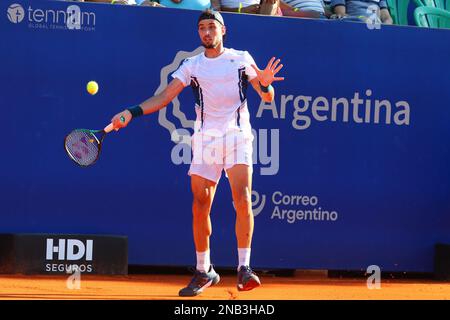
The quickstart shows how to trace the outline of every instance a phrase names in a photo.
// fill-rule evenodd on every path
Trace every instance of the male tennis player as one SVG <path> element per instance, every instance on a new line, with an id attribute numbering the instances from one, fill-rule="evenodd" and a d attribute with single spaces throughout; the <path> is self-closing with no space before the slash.
<path id="1" fill-rule="evenodd" d="M 123 128 L 135 117 L 156 112 L 165 107 L 187 86 L 192 86 L 195 98 L 196 119 L 192 139 L 193 158 L 189 171 L 193 196 L 193 232 L 197 258 L 196 271 L 192 280 L 187 286 L 179 291 L 179 296 L 196 296 L 206 288 L 219 282 L 220 278 L 211 265 L 209 239 L 212 231 L 210 213 L 215 191 L 223 170 L 225 170 L 231 187 L 233 200 L 236 211 L 236 222 L 235 229 L 238 245 L 238 277 L 237 290 L 242 291 L 250 290 L 261 285 L 259 278 L 250 268 L 250 256 L 254 222 L 251 199 L 252 181 L 252 134 L 246 96 L 248 81 L 265 102 L 271 102 L 274 98 L 274 90 L 270 83 L 285 79 L 275 76 L 283 66 L 278 59 L 272 58 L 264 70 L 260 70 L 248 52 L 224 48 L 223 41 L 226 31 L 223 18 L 218 12 L 208 10 L 201 13 L 198 19 L 198 32 L 205 51 L 184 61 L 172 75 L 173 79 L 163 91 L 140 104 L 123 111 L 113 117 L 112 122 L 116 129 Z"/>

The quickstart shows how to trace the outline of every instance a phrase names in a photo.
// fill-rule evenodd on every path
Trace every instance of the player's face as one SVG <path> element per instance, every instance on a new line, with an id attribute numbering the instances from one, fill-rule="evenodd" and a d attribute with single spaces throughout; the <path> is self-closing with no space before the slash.
<path id="1" fill-rule="evenodd" d="M 225 28 L 220 23 L 213 19 L 206 19 L 201 21 L 198 25 L 198 30 L 201 41 L 203 46 L 208 49 L 215 48 L 223 41 L 223 36 L 225 32 Z"/>

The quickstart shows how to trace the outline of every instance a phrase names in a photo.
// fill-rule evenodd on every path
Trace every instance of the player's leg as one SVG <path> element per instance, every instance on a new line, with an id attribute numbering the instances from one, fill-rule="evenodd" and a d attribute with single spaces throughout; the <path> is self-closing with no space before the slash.
<path id="1" fill-rule="evenodd" d="M 235 229 L 238 245 L 238 256 L 239 260 L 238 271 L 238 290 L 243 291 L 250 290 L 261 285 L 260 281 L 256 274 L 251 270 L 250 265 L 251 245 L 254 227 L 254 218 L 252 210 L 251 196 L 252 188 L 252 166 L 245 164 L 236 164 L 227 170 L 227 174 L 232 192 L 232 196 L 236 213 L 236 222 Z"/>
<path id="2" fill-rule="evenodd" d="M 179 296 L 195 296 L 201 293 L 206 288 L 219 282 L 220 278 L 213 268 L 210 261 L 209 239 L 212 232 L 210 216 L 210 212 L 216 189 L 217 183 L 195 174 L 191 174 L 191 187 L 193 195 L 193 202 L 192 206 L 193 218 L 193 233 L 197 260 L 196 271 L 191 281 L 188 286 L 180 290 Z"/>
<path id="3" fill-rule="evenodd" d="M 193 211 L 193 231 L 194 239 L 197 255 L 197 270 L 203 272 L 207 272 L 210 266 L 209 251 L 209 240 L 212 230 L 210 216 L 210 212 L 217 184 L 220 178 L 223 168 L 220 159 L 216 159 L 212 156 L 217 149 L 215 140 L 207 139 L 201 135 L 197 135 L 192 139 L 193 147 L 193 159 L 189 171 L 191 178 L 191 188 L 193 196 L 192 213 Z"/>
<path id="4" fill-rule="evenodd" d="M 180 290 L 179 296 L 195 296 L 201 293 L 206 288 L 219 282 L 220 278 L 213 268 L 210 259 L 209 240 L 212 230 L 210 216 L 210 212 L 217 184 L 220 178 L 223 167 L 223 165 L 210 160 L 209 157 L 205 157 L 215 150 L 214 142 L 209 139 L 205 139 L 200 135 L 194 135 L 192 140 L 193 154 L 193 159 L 189 171 L 191 178 L 191 188 L 193 195 L 192 214 L 193 212 L 193 234 L 196 251 L 197 263 L 195 274 L 188 286 Z"/>
<path id="5" fill-rule="evenodd" d="M 244 164 L 238 164 L 227 170 L 227 174 L 231 188 L 233 201 L 236 212 L 236 221 L 235 230 L 238 244 L 238 248 L 250 248 L 252 239 L 254 224 L 251 202 L 252 178 L 252 167 Z"/>
<path id="6" fill-rule="evenodd" d="M 212 232 L 212 228 L 210 216 L 210 212 L 217 184 L 214 182 L 194 174 L 191 177 L 191 188 L 193 196 L 192 212 L 193 214 L 193 233 L 195 246 L 197 254 L 197 270 L 207 272 L 210 264 L 209 253 L 209 239 Z M 207 255 L 201 256 L 198 255 L 202 253 L 207 253 Z"/>

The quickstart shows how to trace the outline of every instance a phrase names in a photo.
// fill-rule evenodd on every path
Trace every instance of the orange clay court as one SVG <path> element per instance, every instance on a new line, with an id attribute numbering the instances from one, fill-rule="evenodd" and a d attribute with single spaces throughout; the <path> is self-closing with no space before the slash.
<path id="1" fill-rule="evenodd" d="M 195 298 L 180 298 L 177 291 L 186 284 L 191 276 L 185 275 L 140 275 L 118 276 L 82 276 L 80 285 L 80 289 L 68 289 L 66 284 L 67 276 L 42 276 L 0 275 L 0 299 L 28 299 L 51 300 L 78 299 L 101 300 L 127 299 L 140 300 L 172 300 L 176 299 L 187 300 L 226 300 L 230 299 L 255 300 L 384 300 L 445 300 L 450 298 L 450 283 L 427 280 L 408 280 L 382 279 L 380 289 L 368 289 L 364 278 L 347 279 L 329 278 L 321 274 L 299 273 L 292 277 L 261 276 L 263 287 L 247 292 L 238 292 L 236 288 L 236 281 L 235 276 L 225 275 L 217 286 L 211 287 Z"/>

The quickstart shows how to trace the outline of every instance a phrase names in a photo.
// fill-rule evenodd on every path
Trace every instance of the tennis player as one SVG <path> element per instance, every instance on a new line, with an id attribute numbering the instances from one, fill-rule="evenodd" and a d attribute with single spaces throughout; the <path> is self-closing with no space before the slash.
<path id="1" fill-rule="evenodd" d="M 224 169 L 231 187 L 236 216 L 235 230 L 238 244 L 238 269 L 237 290 L 242 291 L 250 290 L 261 285 L 259 278 L 250 267 L 251 244 L 254 227 L 251 198 L 252 184 L 252 136 L 247 100 L 247 88 L 249 82 L 265 102 L 272 102 L 275 94 L 271 83 L 285 78 L 275 76 L 283 66 L 279 59 L 271 58 L 265 69 L 260 70 L 251 56 L 247 51 L 240 51 L 224 47 L 223 42 L 226 30 L 223 18 L 218 12 L 207 10 L 202 12 L 198 19 L 198 32 L 205 51 L 184 61 L 172 75 L 173 79 L 163 91 L 137 106 L 131 107 L 115 115 L 112 120 L 115 129 L 124 128 L 133 118 L 156 112 L 165 107 L 188 85 L 194 90 L 196 118 L 192 140 L 193 157 L 189 171 L 193 196 L 193 231 L 197 260 L 196 271 L 190 283 L 178 292 L 180 296 L 196 296 L 206 288 L 219 282 L 220 278 L 213 268 L 210 258 L 210 246 L 209 239 L 212 232 L 210 213 L 216 188 Z"/>

